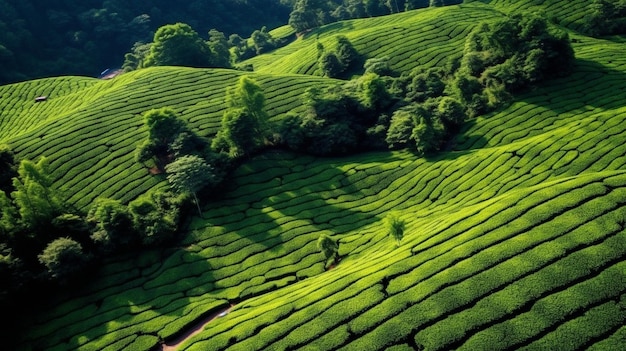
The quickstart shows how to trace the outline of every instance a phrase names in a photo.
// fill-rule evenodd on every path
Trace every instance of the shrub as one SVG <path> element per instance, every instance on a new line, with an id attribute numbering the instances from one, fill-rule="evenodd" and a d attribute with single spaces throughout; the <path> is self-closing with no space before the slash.
<path id="1" fill-rule="evenodd" d="M 391 118 L 390 125 L 386 135 L 386 141 L 389 147 L 395 149 L 409 146 L 409 143 L 413 129 L 415 125 L 413 117 L 409 111 L 405 109 L 395 111 Z"/>
<path id="2" fill-rule="evenodd" d="M 322 234 L 318 239 L 317 244 L 318 249 L 322 252 L 327 260 L 331 259 L 337 261 L 338 257 L 338 248 L 339 246 L 336 241 L 326 234 Z"/>
<path id="3" fill-rule="evenodd" d="M 46 267 L 49 276 L 61 282 L 63 282 L 71 278 L 81 271 L 89 260 L 89 256 L 84 254 L 82 247 L 78 242 L 68 238 L 58 238 L 50 243 L 38 257 L 40 262 Z"/>
<path id="4" fill-rule="evenodd" d="M 120 201 L 104 198 L 98 198 L 87 214 L 87 221 L 94 225 L 94 230 L 91 236 L 93 241 L 100 246 L 100 248 L 106 252 L 117 250 L 129 249 L 138 243 L 138 235 L 133 229 L 133 218 L 127 206 L 124 206 Z"/>
<path id="5" fill-rule="evenodd" d="M 396 242 L 398 247 L 403 237 L 406 226 L 406 222 L 400 218 L 398 214 L 394 212 L 389 212 L 385 218 L 385 224 L 388 230 L 389 234 Z"/>
<path id="6" fill-rule="evenodd" d="M 155 193 L 146 194 L 129 203 L 129 210 L 133 219 L 133 225 L 135 229 L 141 236 L 141 240 L 144 245 L 150 246 L 164 243 L 171 239 L 178 227 L 179 216 L 180 198 L 170 193 L 160 192 Z"/>

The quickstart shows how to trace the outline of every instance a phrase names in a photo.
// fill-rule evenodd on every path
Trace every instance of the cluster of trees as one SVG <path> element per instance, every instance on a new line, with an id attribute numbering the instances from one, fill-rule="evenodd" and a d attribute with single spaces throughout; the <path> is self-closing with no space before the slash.
<path id="1" fill-rule="evenodd" d="M 76 0 L 57 1 L 29 0 L 16 1 L 0 0 L 0 84 L 47 76 L 73 74 L 78 75 L 97 76 L 104 68 L 120 66 L 122 56 L 135 43 L 148 43 L 158 28 L 169 23 L 183 22 L 205 30 L 215 28 L 230 35 L 235 33 L 248 34 L 265 25 L 271 28 L 286 24 L 291 5 L 279 0 L 239 0 L 229 1 L 213 0 L 191 1 L 183 3 L 160 0 L 145 2 L 132 2 L 120 0 L 97 1 L 93 0 L 82 1 Z"/>
<path id="2" fill-rule="evenodd" d="M 183 214 L 187 211 L 192 199 L 200 210 L 197 193 L 211 185 L 218 184 L 227 172 L 229 163 L 228 158 L 212 151 L 208 142 L 194 134 L 172 109 L 164 108 L 147 111 L 143 117 L 148 130 L 147 139 L 137 147 L 136 159 L 157 173 L 166 172 L 172 190 L 150 192 L 126 204 L 114 199 L 98 198 L 85 214 L 64 203 L 62 194 L 53 185 L 47 160 L 44 156 L 39 161 L 21 160 L 18 165 L 12 152 L 8 146 L 0 147 L 0 256 L 0 277 L 5 283 L 0 291 L 0 305 L 8 302 L 10 298 L 29 290 L 34 286 L 51 283 L 63 285 L 75 281 L 93 268 L 97 268 L 98 261 L 105 256 L 166 244 L 174 239 Z"/>
<path id="3" fill-rule="evenodd" d="M 598 36 L 607 35 L 617 35 L 626 34 L 626 0 L 593 0 L 589 6 L 591 10 L 589 15 L 585 19 L 585 31 L 590 34 Z"/>
<path id="4" fill-rule="evenodd" d="M 317 47 L 318 66 L 322 76 L 326 76 L 332 78 L 345 78 L 360 64 L 361 57 L 357 50 L 353 46 L 347 37 L 341 35 L 336 37 L 336 44 L 334 50 L 327 50 L 322 44 L 318 42 Z"/>
<path id="5" fill-rule="evenodd" d="M 449 61 L 446 67 L 414 70 L 397 76 L 383 57 L 366 60 L 364 75 L 341 86 L 325 90 L 309 89 L 304 96 L 305 110 L 289 114 L 277 128 L 281 143 L 290 149 L 321 155 L 332 155 L 383 147 L 412 149 L 418 154 L 424 154 L 441 149 L 466 119 L 489 112 L 509 102 L 512 95 L 535 85 L 544 80 L 569 74 L 575 63 L 574 53 L 566 33 L 552 28 L 544 18 L 530 14 L 512 16 L 500 21 L 480 24 L 467 38 L 462 58 Z M 325 67 L 320 59 L 320 69 Z"/>
<path id="6" fill-rule="evenodd" d="M 2 307 L 18 294 L 24 294 L 40 284 L 64 285 L 78 280 L 97 267 L 99 260 L 106 256 L 167 244 L 175 238 L 183 214 L 189 211 L 193 202 L 201 215 L 200 198 L 212 191 L 221 183 L 237 159 L 255 152 L 267 142 L 268 126 L 264 95 L 259 85 L 247 76 L 242 76 L 237 86 L 228 90 L 227 96 L 228 106 L 222 122 L 222 128 L 212 143 L 198 136 L 169 108 L 153 109 L 144 113 L 143 118 L 148 131 L 146 139 L 136 149 L 136 159 L 156 174 L 164 173 L 171 190 L 159 190 L 145 194 L 127 204 L 114 199 L 98 198 L 86 212 L 82 212 L 63 202 L 64 195 L 54 187 L 47 159 L 43 157 L 36 162 L 25 160 L 17 161 L 9 146 L 0 146 L 0 278 L 4 283 L 0 291 L 0 303 Z"/>
<path id="7" fill-rule="evenodd" d="M 231 160 L 252 154 L 266 143 L 270 135 L 269 118 L 265 108 L 265 96 L 261 87 L 256 81 L 244 75 L 239 80 L 237 86 L 228 88 L 226 95 L 226 108 L 221 121 L 221 127 L 211 144 L 213 150 L 223 155 L 227 155 Z"/>
<path id="8" fill-rule="evenodd" d="M 191 26 L 185 23 L 176 23 L 162 26 L 155 33 L 152 42 L 136 42 L 129 53 L 125 53 L 122 67 L 126 72 L 141 68 L 166 65 L 196 67 L 230 68 L 238 62 L 273 49 L 280 45 L 284 45 L 289 39 L 288 38 L 274 39 L 265 27 L 252 32 L 250 40 L 243 38 L 237 34 L 231 34 L 227 39 L 225 34 L 215 29 L 211 29 L 208 33 L 208 40 L 204 40 Z"/>
<path id="9" fill-rule="evenodd" d="M 59 190 L 54 187 L 47 159 L 43 157 L 36 162 L 29 160 L 21 160 L 18 165 L 9 147 L 2 147 L 0 152 L 2 164 L 2 181 L 0 195 L 0 278 L 4 282 L 0 291 L 0 304 L 4 307 L 14 297 L 36 291 L 34 287 L 44 284 L 65 284 L 73 281 L 97 266 L 98 260 L 105 256 L 148 246 L 158 245 L 172 238 L 180 222 L 180 210 L 183 198 L 170 193 L 162 192 L 147 194 L 133 201 L 127 206 L 115 200 L 98 199 L 86 214 L 62 202 L 63 197 Z"/>
<path id="10" fill-rule="evenodd" d="M 289 25 L 293 27 L 297 32 L 301 33 L 319 26 L 337 21 L 349 19 L 371 17 L 385 15 L 393 13 L 432 6 L 442 6 L 462 3 L 462 0 L 294 0 L 289 2 L 292 6 L 292 10 L 289 16 Z"/>

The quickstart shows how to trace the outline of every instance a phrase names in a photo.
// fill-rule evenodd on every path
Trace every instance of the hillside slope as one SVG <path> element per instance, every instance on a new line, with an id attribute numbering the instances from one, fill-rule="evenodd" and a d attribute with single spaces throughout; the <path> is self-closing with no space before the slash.
<path id="1" fill-rule="evenodd" d="M 478 22 L 504 18 L 504 14 L 491 6 L 480 3 L 473 3 L 463 5 L 438 8 L 431 8 L 409 11 L 389 16 L 342 21 L 313 30 L 289 45 L 273 52 L 244 61 L 245 64 L 251 64 L 257 72 L 279 74 L 289 73 L 306 74 L 315 74 L 317 69 L 317 44 L 321 43 L 325 48 L 332 48 L 337 44 L 335 39 L 339 34 L 347 37 L 358 52 L 366 58 L 379 58 L 388 57 L 391 68 L 399 72 L 409 71 L 417 67 L 426 68 L 445 65 L 450 58 L 461 57 L 466 36 Z"/>
<path id="2" fill-rule="evenodd" d="M 504 110 L 468 123 L 450 151 L 425 160 L 407 152 L 368 153 L 347 158 L 316 158 L 275 151 L 258 156 L 240 167 L 232 178 L 230 191 L 219 201 L 206 205 L 202 217 L 194 218 L 180 247 L 151 252 L 143 256 L 111 258 L 103 268 L 101 279 L 56 299 L 16 338 L 22 350 L 150 350 L 171 343 L 195 324 L 222 312 L 196 335 L 184 340 L 179 350 L 416 350 L 462 350 L 563 349 L 617 350 L 626 348 L 626 89 L 626 47 L 612 41 L 576 36 L 577 66 L 573 75 L 526 94 Z M 143 191 L 160 183 L 132 162 L 131 149 L 144 134 L 138 114 L 147 107 L 174 106 L 203 136 L 214 134 L 224 88 L 242 72 L 162 68 L 134 73 L 109 82 L 64 78 L 61 85 L 82 84 L 85 91 L 80 103 L 67 96 L 68 111 L 58 107 L 34 121 L 3 110 L 2 121 L 24 120 L 26 132 L 1 138 L 12 142 L 21 156 L 52 155 L 58 185 L 75 180 L 71 189 L 81 188 L 69 199 L 85 207 L 96 195 L 109 193 L 112 184 L 101 180 L 115 177 L 124 191 Z M 125 145 L 116 156 L 108 152 L 100 162 L 76 161 L 84 171 L 64 172 L 62 166 L 76 157 L 47 150 L 63 150 L 62 138 L 76 138 L 85 128 L 70 122 L 77 121 L 111 131 L 82 139 L 81 145 Z M 267 90 L 276 91 L 270 100 L 273 118 L 279 118 L 289 104 L 297 104 L 297 92 L 311 85 L 337 82 L 299 75 L 255 74 Z M 342 261 L 331 270 L 324 270 L 324 259 L 315 246 L 321 233 L 337 238 Z M 388 235 L 382 219 L 393 209 L 408 223 L 400 247 Z M 24 103 L 13 103 L 15 112 L 46 107 L 30 101 L 44 91 L 22 88 Z M 462 8 L 434 9 L 443 17 Z M 110 193 L 125 200 L 133 196 L 116 189 Z M 127 183 L 129 172 L 137 172 L 136 183 Z M 2 91 L 3 101 L 13 99 L 12 91 Z M 75 132 L 61 132 L 65 124 Z"/>
<path id="3" fill-rule="evenodd" d="M 60 188 L 69 203 L 84 209 L 98 196 L 129 201 L 160 183 L 164 179 L 150 176 L 147 170 L 134 160 L 134 150 L 148 134 L 141 114 L 153 108 L 172 107 L 200 136 L 211 137 L 217 132 L 223 112 L 226 88 L 235 85 L 243 72 L 211 69 L 204 70 L 176 67 L 158 67 L 129 73 L 110 80 L 74 77 L 51 78 L 4 86 L 0 86 L 0 143 L 8 143 L 21 158 L 36 159 L 44 155 L 49 159 L 56 186 Z M 268 100 L 267 107 L 270 118 L 277 118 L 300 105 L 300 96 L 307 87 L 337 84 L 332 80 L 303 76 L 245 73 L 260 83 Z M 46 102 L 34 102 L 37 96 L 48 96 Z"/>

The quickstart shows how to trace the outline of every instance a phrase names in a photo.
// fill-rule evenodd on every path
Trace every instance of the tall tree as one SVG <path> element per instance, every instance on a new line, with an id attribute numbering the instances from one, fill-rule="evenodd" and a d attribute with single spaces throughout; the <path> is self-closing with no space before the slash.
<path id="1" fill-rule="evenodd" d="M 216 67 L 220 67 L 227 68 L 231 67 L 231 56 L 229 48 L 228 41 L 223 33 L 215 29 L 211 29 L 209 32 L 209 46 L 212 53 L 213 59 L 212 66 Z"/>
<path id="2" fill-rule="evenodd" d="M 12 196 L 18 208 L 21 219 L 24 225 L 30 228 L 39 228 L 50 223 L 53 218 L 61 214 L 63 209 L 62 204 L 56 192 L 52 187 L 52 178 L 50 173 L 48 160 L 42 156 L 39 161 L 35 163 L 29 160 L 21 160 L 18 170 L 18 177 L 13 178 L 13 185 L 15 189 Z"/>
<path id="3" fill-rule="evenodd" d="M 148 111 L 143 114 L 143 118 L 145 123 L 148 128 L 148 137 L 143 143 L 138 146 L 135 156 L 137 161 L 143 163 L 153 161 L 157 167 L 162 171 L 165 165 L 172 161 L 174 154 L 173 146 L 184 147 L 184 145 L 177 145 L 176 142 L 181 140 L 180 135 L 184 133 L 191 133 L 183 121 L 179 119 L 175 111 L 170 108 L 163 108 L 159 109 L 153 109 Z"/>
<path id="4" fill-rule="evenodd" d="M 202 213 L 196 193 L 216 179 L 213 172 L 213 168 L 209 165 L 200 157 L 193 155 L 184 155 L 166 166 L 167 178 L 173 189 L 180 193 L 188 193 L 192 195 L 197 206 L 199 215 L 203 214 Z"/>
<path id="5" fill-rule="evenodd" d="M 265 96 L 259 84 L 255 81 L 247 76 L 242 76 L 239 81 L 236 87 L 230 87 L 227 91 L 226 102 L 228 107 L 223 116 L 220 130 L 217 135 L 212 144 L 213 148 L 220 152 L 224 152 L 234 157 L 241 156 L 249 153 L 263 144 L 266 138 L 268 121 L 268 117 L 265 107 Z"/>
<path id="6" fill-rule="evenodd" d="M 201 39 L 197 32 L 192 29 L 188 24 L 180 23 L 161 26 L 155 34 L 152 45 L 144 63 L 144 67 L 173 65 L 174 66 L 209 67 L 213 65 L 213 56 L 209 45 Z"/>

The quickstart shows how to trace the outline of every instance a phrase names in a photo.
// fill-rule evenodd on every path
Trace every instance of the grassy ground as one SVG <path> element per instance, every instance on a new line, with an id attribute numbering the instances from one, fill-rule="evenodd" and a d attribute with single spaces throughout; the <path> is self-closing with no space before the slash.
<path id="1" fill-rule="evenodd" d="M 162 340 L 171 340 L 195 322 L 234 303 L 231 313 L 208 324 L 202 332 L 182 344 L 183 350 L 412 350 L 422 346 L 429 350 L 591 349 L 614 350 L 625 349 L 626 283 L 626 84 L 626 50 L 622 44 L 573 34 L 578 61 L 573 75 L 522 96 L 508 108 L 468 123 L 451 150 L 423 160 L 407 152 L 377 152 L 342 158 L 317 158 L 272 151 L 252 159 L 236 171 L 224 198 L 205 206 L 203 216 L 193 220 L 180 247 L 151 252 L 141 256 L 110 258 L 97 281 L 54 300 L 54 306 L 41 312 L 18 339 L 23 350 L 150 350 Z M 58 78 L 2 87 L 1 141 L 10 141 L 20 156 L 33 157 L 44 154 L 51 159 L 58 185 L 65 184 L 70 201 L 84 207 L 98 195 L 126 199 L 163 183 L 132 162 L 132 149 L 145 134 L 139 114 L 150 107 L 172 106 L 203 136 L 215 133 L 221 113 L 224 91 L 242 72 L 157 67 L 105 81 L 82 78 Z M 322 78 L 277 73 L 299 54 L 310 36 L 255 62 L 260 73 L 253 75 L 265 87 L 273 119 L 298 105 L 298 93 L 315 84 L 337 84 Z M 481 18 L 496 18 L 502 14 L 481 3 L 468 6 L 420 11 L 372 19 L 371 28 L 397 28 L 425 35 L 420 42 L 427 43 L 428 29 L 436 20 L 458 22 L 452 39 L 440 41 L 441 50 L 460 53 L 463 34 Z M 370 33 L 365 22 L 351 20 L 320 30 L 320 41 L 344 32 L 361 51 Z M 328 272 L 315 241 L 323 233 L 339 241 L 340 264 Z M 408 225 L 399 248 L 386 230 L 382 219 L 393 209 Z M 396 67 L 440 63 L 424 50 L 412 49 L 415 58 L 394 60 Z M 494 1 L 494 8 L 501 11 L 510 1 Z M 35 96 L 50 95 L 49 101 L 35 104 Z M 557 11 L 556 1 L 549 1 L 546 9 Z M 276 60 L 272 67 L 262 68 L 269 60 Z"/>

